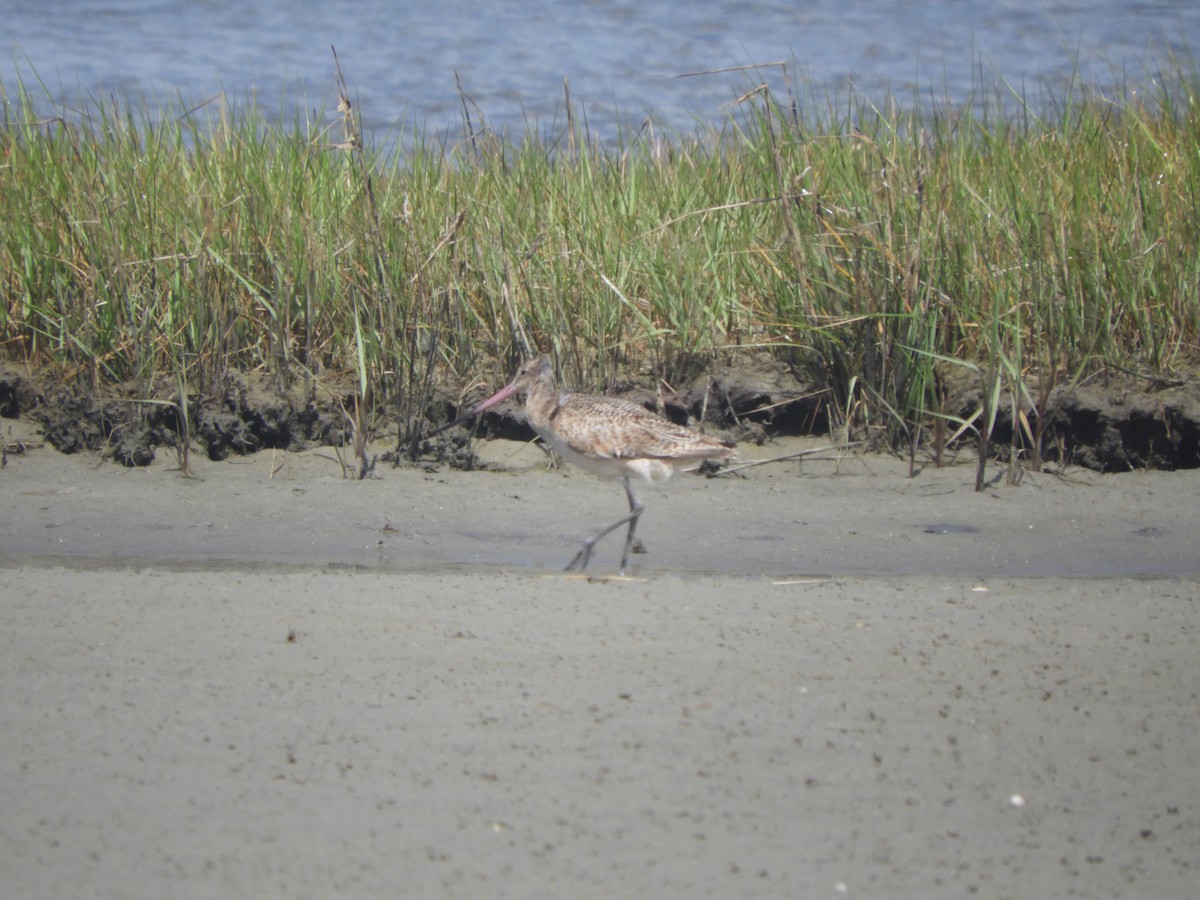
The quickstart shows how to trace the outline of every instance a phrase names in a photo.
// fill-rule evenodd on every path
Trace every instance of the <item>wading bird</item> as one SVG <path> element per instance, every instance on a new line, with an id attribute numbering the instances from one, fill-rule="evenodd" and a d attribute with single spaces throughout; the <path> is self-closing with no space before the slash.
<path id="1" fill-rule="evenodd" d="M 725 459 L 733 456 L 733 442 L 710 437 L 675 424 L 637 404 L 623 399 L 569 392 L 556 386 L 550 357 L 543 356 L 525 363 L 511 383 L 461 417 L 456 422 L 487 410 L 514 395 L 523 398 L 527 422 L 560 457 L 605 480 L 620 480 L 629 501 L 629 513 L 586 540 L 566 569 L 586 569 L 595 543 L 627 522 L 628 526 L 619 573 L 625 574 L 634 539 L 634 532 L 643 507 L 631 488 L 630 477 L 637 476 L 651 482 L 669 479 L 679 468 L 708 459 Z"/>

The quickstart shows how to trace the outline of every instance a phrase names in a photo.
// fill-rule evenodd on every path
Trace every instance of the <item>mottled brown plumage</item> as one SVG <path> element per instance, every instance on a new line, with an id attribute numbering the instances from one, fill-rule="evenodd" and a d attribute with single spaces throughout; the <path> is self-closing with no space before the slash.
<path id="1" fill-rule="evenodd" d="M 732 442 L 706 436 L 673 423 L 632 402 L 618 398 L 573 393 L 556 387 L 551 360 L 544 356 L 525 363 L 510 384 L 474 408 L 472 414 L 481 412 L 512 396 L 523 396 L 527 422 L 562 458 L 602 478 L 621 481 L 629 500 L 630 512 L 586 541 L 566 569 L 586 568 L 595 542 L 625 523 L 629 525 L 620 569 L 624 574 L 633 543 L 634 530 L 643 508 L 631 489 L 629 478 L 635 475 L 650 481 L 667 480 L 682 466 L 708 459 L 725 459 L 733 454 Z"/>

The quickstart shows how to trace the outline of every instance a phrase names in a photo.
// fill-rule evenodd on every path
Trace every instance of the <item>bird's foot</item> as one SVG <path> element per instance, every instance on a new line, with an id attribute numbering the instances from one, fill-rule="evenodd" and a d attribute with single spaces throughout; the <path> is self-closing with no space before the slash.
<path id="1" fill-rule="evenodd" d="M 572 571 L 577 569 L 581 572 L 585 570 L 589 562 L 593 547 L 592 542 L 585 542 L 585 543 L 566 567 L 564 571 Z"/>

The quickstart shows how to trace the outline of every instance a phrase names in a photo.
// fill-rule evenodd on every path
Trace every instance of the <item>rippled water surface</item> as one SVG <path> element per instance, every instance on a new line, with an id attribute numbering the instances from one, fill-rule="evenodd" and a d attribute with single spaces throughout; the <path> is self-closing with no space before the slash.
<path id="1" fill-rule="evenodd" d="M 369 131 L 391 133 L 401 124 L 439 132 L 458 128 L 462 108 L 455 80 L 495 128 L 549 130 L 560 116 L 565 78 L 593 133 L 607 139 L 650 116 L 658 127 L 678 131 L 724 120 L 733 99 L 764 79 L 779 87 L 779 68 L 677 77 L 724 68 L 784 61 L 822 100 L 852 85 L 870 96 L 923 94 L 960 100 L 982 84 L 990 89 L 1001 79 L 1030 92 L 1067 80 L 1075 69 L 1086 81 L 1148 88 L 1155 70 L 1188 53 L 1200 33 L 1200 2 L 1016 2 L 1009 0 L 946 2 L 727 0 L 593 0 L 589 2 L 445 0 L 441 3 L 364 0 L 352 4 L 287 0 L 13 0 L 0 3 L 0 20 L 5 23 L 0 78 L 10 94 L 18 78 L 39 95 L 75 106 L 97 97 L 144 102 L 153 108 L 195 103 L 221 91 L 242 102 L 251 94 L 269 115 L 332 106 L 333 68 L 329 45 L 335 45 Z"/>

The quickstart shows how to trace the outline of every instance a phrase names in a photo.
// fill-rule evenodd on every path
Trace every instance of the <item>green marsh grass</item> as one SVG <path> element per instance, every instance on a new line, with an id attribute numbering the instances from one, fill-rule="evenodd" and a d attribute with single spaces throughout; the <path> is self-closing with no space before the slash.
<path id="1" fill-rule="evenodd" d="M 973 430 L 987 443 L 996 403 L 967 419 L 946 407 L 946 378 L 957 369 L 974 374 L 989 401 L 1004 387 L 1015 400 L 1014 450 L 1037 459 L 1050 390 L 1110 364 L 1161 372 L 1196 351 L 1200 329 L 1200 150 L 1196 77 L 1181 70 L 1156 82 L 1157 94 L 1115 96 L 1077 84 L 1031 107 L 1012 94 L 980 95 L 961 105 L 811 97 L 782 103 L 764 86 L 743 97 L 720 133 L 665 138 L 646 128 L 615 146 L 600 146 L 570 103 L 557 133 L 502 139 L 474 111 L 465 141 L 452 145 L 419 132 L 397 134 L 384 151 L 365 146 L 339 72 L 339 109 L 311 120 L 268 122 L 258 109 L 230 110 L 219 100 L 173 113 L 100 103 L 83 115 L 40 117 L 26 85 L 0 89 L 0 354 L 94 384 L 168 381 L 204 389 L 230 370 L 268 372 L 283 387 L 302 379 L 312 391 L 331 375 L 354 377 L 354 434 L 363 436 L 381 416 L 398 423 L 401 445 L 420 439 L 436 381 L 494 384 L 534 350 L 555 352 L 568 383 L 602 388 L 635 373 L 678 387 L 712 367 L 755 352 L 782 358 L 825 392 L 831 420 L 851 430 L 871 429 L 912 453 L 929 444 L 938 459 L 948 435 Z"/>

